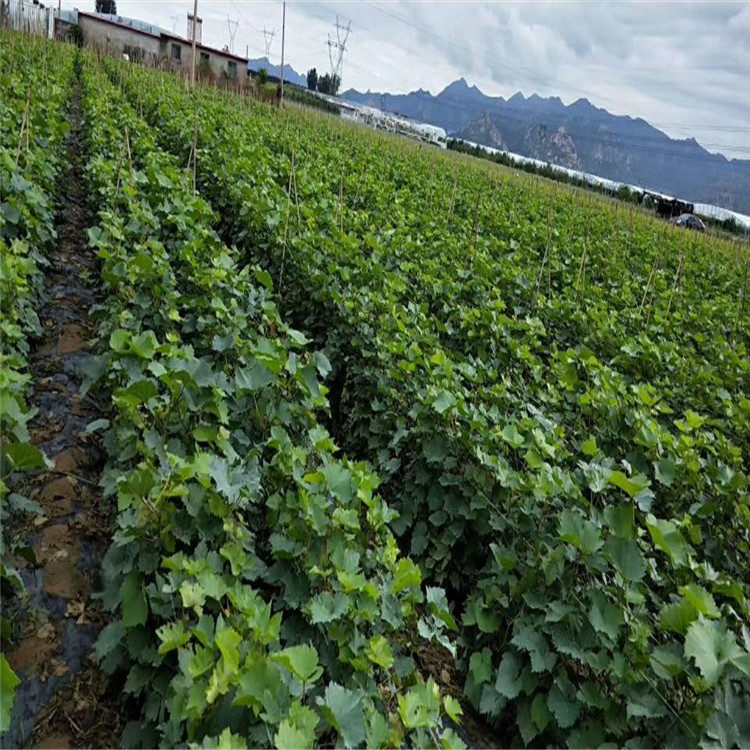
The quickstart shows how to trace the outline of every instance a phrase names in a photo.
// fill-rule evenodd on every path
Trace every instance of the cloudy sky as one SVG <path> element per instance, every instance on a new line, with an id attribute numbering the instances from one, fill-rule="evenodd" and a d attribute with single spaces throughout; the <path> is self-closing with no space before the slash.
<path id="1" fill-rule="evenodd" d="M 640 116 L 675 138 L 695 137 L 705 148 L 732 157 L 750 159 L 750 2 L 640 2 L 624 0 L 617 2 L 421 2 L 417 0 L 330 2 L 287 1 L 285 59 L 301 74 L 314 65 L 321 72 L 329 69 L 327 37 L 336 38 L 335 22 L 352 23 L 345 54 L 343 88 L 399 93 L 421 88 L 437 93 L 452 81 L 462 76 L 488 94 L 508 97 L 519 90 L 525 95 L 559 96 L 567 104 L 583 96 L 614 113 Z M 271 62 L 280 63 L 282 3 L 275 0 L 199 0 L 204 43 L 221 47 L 230 42 L 227 17 L 238 22 L 233 50 L 256 58 L 265 55 L 264 28 L 277 31 L 270 48 Z M 192 0 L 117 0 L 118 12 L 186 34 L 186 12 L 192 12 Z M 94 0 L 66 0 L 62 6 L 93 10 Z"/>

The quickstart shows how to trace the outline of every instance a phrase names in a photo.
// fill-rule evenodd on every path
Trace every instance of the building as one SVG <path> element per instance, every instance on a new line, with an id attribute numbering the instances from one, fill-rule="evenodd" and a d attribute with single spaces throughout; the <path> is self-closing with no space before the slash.
<path id="1" fill-rule="evenodd" d="M 192 60 L 192 41 L 161 28 L 138 20 L 115 15 L 77 11 L 63 11 L 58 21 L 57 36 L 63 36 L 74 26 L 78 26 L 84 46 L 99 50 L 103 53 L 118 56 L 127 55 L 129 60 L 179 72 L 190 72 Z M 247 82 L 247 59 L 225 50 L 219 50 L 197 42 L 196 47 L 196 70 L 201 75 L 208 75 L 244 86 Z"/>

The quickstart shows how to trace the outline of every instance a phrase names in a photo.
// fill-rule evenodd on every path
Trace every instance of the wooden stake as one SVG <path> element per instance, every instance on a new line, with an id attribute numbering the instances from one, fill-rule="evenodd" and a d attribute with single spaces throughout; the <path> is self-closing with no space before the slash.
<path id="1" fill-rule="evenodd" d="M 588 249 L 589 235 L 590 217 L 587 217 L 586 229 L 585 230 L 584 251 L 582 255 L 576 282 L 576 289 L 578 289 L 582 279 L 585 275 L 585 265 L 587 257 Z"/>
<path id="2" fill-rule="evenodd" d="M 734 328 L 734 333 L 736 334 L 740 322 L 743 317 L 747 292 L 748 266 L 750 265 L 750 261 L 746 260 L 744 266 L 743 280 L 741 290 L 740 302 Z"/>
<path id="3" fill-rule="evenodd" d="M 457 172 L 454 171 L 454 178 L 451 197 L 450 205 L 448 215 L 447 223 L 450 223 L 453 215 L 454 206 L 456 193 L 457 183 Z"/>
<path id="4" fill-rule="evenodd" d="M 477 238 L 478 230 L 478 219 L 480 199 L 480 191 L 478 190 L 477 192 L 472 232 L 473 232 L 473 248 L 476 249 Z"/>

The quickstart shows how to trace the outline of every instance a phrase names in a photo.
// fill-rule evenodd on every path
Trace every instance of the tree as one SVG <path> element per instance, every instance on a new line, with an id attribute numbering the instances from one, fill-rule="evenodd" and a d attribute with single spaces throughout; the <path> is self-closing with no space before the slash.
<path id="1" fill-rule="evenodd" d="M 97 13 L 101 13 L 117 15 L 116 0 L 95 0 L 95 10 Z"/>
<path id="2" fill-rule="evenodd" d="M 338 92 L 340 84 L 340 80 L 339 76 L 335 75 L 332 76 L 327 73 L 318 79 L 318 90 L 322 93 L 334 96 L 336 96 Z"/>
<path id="3" fill-rule="evenodd" d="M 307 73 L 307 81 L 308 89 L 312 91 L 316 90 L 318 83 L 318 76 L 316 68 L 311 68 Z"/>
<path id="4" fill-rule="evenodd" d="M 268 80 L 268 74 L 266 68 L 261 68 L 257 71 L 256 78 L 257 82 L 259 86 L 264 87 Z"/>

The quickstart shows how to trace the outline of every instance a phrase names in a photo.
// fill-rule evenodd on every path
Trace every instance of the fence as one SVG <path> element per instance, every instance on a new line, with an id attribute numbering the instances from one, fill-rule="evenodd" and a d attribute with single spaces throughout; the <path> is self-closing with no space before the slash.
<path id="1" fill-rule="evenodd" d="M 35 3 L 30 0 L 0 0 L 0 26 L 13 30 L 50 37 L 54 37 L 54 26 L 55 12 L 52 8 L 46 7 L 40 3 Z"/>

